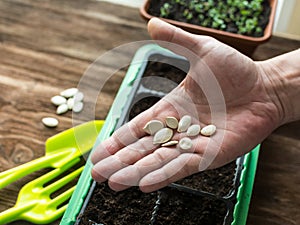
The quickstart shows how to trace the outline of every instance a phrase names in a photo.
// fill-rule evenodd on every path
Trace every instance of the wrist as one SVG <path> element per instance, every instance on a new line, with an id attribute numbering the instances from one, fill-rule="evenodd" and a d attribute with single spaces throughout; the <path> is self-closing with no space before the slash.
<path id="1" fill-rule="evenodd" d="M 262 73 L 263 79 L 268 93 L 271 99 L 274 103 L 278 109 L 280 117 L 279 125 L 298 120 L 300 120 L 300 106 L 299 102 L 300 96 L 300 49 L 274 58 L 258 63 L 263 72 Z"/>

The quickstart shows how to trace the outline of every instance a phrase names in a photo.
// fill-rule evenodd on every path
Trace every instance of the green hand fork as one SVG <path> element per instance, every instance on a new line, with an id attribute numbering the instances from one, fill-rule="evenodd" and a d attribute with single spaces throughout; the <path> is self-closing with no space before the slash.
<path id="1" fill-rule="evenodd" d="M 91 150 L 100 131 L 104 123 L 104 120 L 95 120 L 77 126 L 69 129 L 51 137 L 46 141 L 45 146 L 46 155 L 44 156 L 19 166 L 0 173 L 0 189 L 17 180 L 33 172 L 46 168 L 58 168 L 77 157 L 82 155 Z"/>
<path id="2" fill-rule="evenodd" d="M 14 207 L 0 213 L 0 224 L 5 224 L 13 221 L 20 220 L 24 220 L 29 221 L 36 224 L 46 224 L 51 222 L 61 217 L 67 206 L 66 202 L 71 196 L 76 186 L 71 187 L 56 197 L 52 199 L 51 195 L 80 175 L 81 171 L 83 170 L 83 166 L 73 172 L 49 185 L 44 187 L 45 184 L 50 182 L 65 171 L 73 166 L 81 160 L 78 158 L 61 167 L 53 170 L 38 178 L 28 183 L 20 190 L 17 201 Z"/>
<path id="3" fill-rule="evenodd" d="M 72 194 L 76 186 L 74 186 L 53 198 L 51 195 L 58 190 L 63 187 L 75 178 L 80 175 L 83 169 L 83 166 L 62 178 L 50 184 L 53 180 L 76 164 L 80 161 L 80 156 L 92 148 L 99 132 L 103 125 L 104 121 L 92 121 L 70 129 L 48 139 L 46 143 L 46 156 L 15 168 L 8 171 L 2 172 L 8 175 L 9 182 L 6 180 L 6 185 L 15 180 L 41 168 L 51 167 L 55 169 L 38 178 L 26 184 L 20 191 L 17 202 L 14 207 L 5 211 L 0 213 L 0 224 L 4 224 L 10 222 L 20 219 L 30 221 L 37 224 L 42 224 L 49 223 L 59 218 L 63 213 L 67 206 L 66 202 Z M 5 181 L 5 177 L 1 176 L 1 179 Z M 27 172 L 25 168 L 29 168 Z M 36 165 L 38 169 L 34 167 Z"/>

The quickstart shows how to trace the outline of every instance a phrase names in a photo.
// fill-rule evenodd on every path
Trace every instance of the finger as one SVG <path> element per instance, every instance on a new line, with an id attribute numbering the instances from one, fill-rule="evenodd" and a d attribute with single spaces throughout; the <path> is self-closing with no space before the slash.
<path id="1" fill-rule="evenodd" d="M 152 171 L 156 170 L 160 168 L 180 155 L 180 151 L 174 147 L 172 148 L 167 148 L 163 147 L 158 149 L 152 153 L 138 161 L 133 165 L 128 166 L 120 170 L 114 174 L 109 178 L 109 185 L 112 189 L 116 191 L 120 191 L 125 189 L 131 186 L 137 186 L 141 178 Z"/>
<path id="2" fill-rule="evenodd" d="M 201 155 L 197 154 L 190 153 L 182 154 L 161 168 L 154 171 L 146 175 L 140 180 L 139 185 L 141 190 L 146 193 L 154 191 L 166 186 L 173 182 L 188 176 L 197 172 L 202 159 Z"/>
<path id="3" fill-rule="evenodd" d="M 185 153 L 189 152 L 192 153 L 195 151 L 195 147 L 188 150 L 183 150 L 179 148 L 180 147 L 175 145 L 168 147 L 163 147 L 159 148 L 152 153 L 139 160 L 133 165 L 127 166 L 113 174 L 109 179 L 109 184 L 112 189 L 116 191 L 120 191 L 125 189 L 131 186 L 135 186 L 139 184 L 140 179 L 149 173 L 162 167 L 177 157 L 183 152 Z M 180 134 L 178 133 L 173 136 L 172 140 L 178 140 L 182 137 L 187 136 L 184 134 Z M 194 140 L 196 146 L 197 140 Z M 204 142 L 201 139 L 200 142 Z"/>
<path id="4" fill-rule="evenodd" d="M 221 150 L 221 142 L 223 135 L 221 131 L 215 135 L 211 137 L 202 137 L 202 136 L 192 140 L 193 144 L 192 151 L 182 153 L 178 157 L 164 165 L 164 166 L 147 174 L 141 178 L 139 183 L 140 189 L 144 192 L 150 192 L 161 188 L 166 186 L 171 183 L 183 178 L 211 167 L 211 165 L 215 165 L 215 161 L 218 155 Z"/>
<path id="5" fill-rule="evenodd" d="M 158 175 L 157 179 L 161 179 L 157 186 L 168 184 L 173 178 L 178 179 L 202 170 L 207 169 L 209 165 L 213 162 L 219 150 L 219 146 L 216 139 L 219 139 L 218 134 L 214 137 L 199 137 L 192 139 L 192 148 L 188 150 L 181 149 L 178 145 L 175 147 L 163 147 L 156 150 L 152 153 L 143 158 L 142 158 L 133 165 L 124 168 L 111 175 L 109 179 L 109 184 L 112 189 L 118 191 L 123 190 L 131 186 L 138 185 L 140 180 L 157 170 L 162 172 Z M 186 136 L 186 134 L 177 134 L 173 136 L 173 140 L 178 140 L 182 137 Z M 160 169 L 163 168 L 170 163 L 171 169 L 169 171 L 167 166 L 165 171 Z M 194 160 L 198 158 L 198 162 Z M 178 162 L 178 157 L 181 160 Z M 155 184 L 153 188 L 156 188 Z"/>
<path id="6" fill-rule="evenodd" d="M 115 131 L 112 135 L 112 136 L 107 139 L 98 145 L 93 153 L 92 152 L 91 159 L 92 163 L 94 164 L 107 157 L 111 156 L 124 147 L 129 145 L 140 139 L 142 137 L 146 135 L 145 130 L 144 132 L 143 128 L 146 122 L 150 120 L 150 118 L 153 118 L 153 114 L 152 110 L 149 109 L 149 111 L 144 112 L 138 116 Z"/>
<path id="7" fill-rule="evenodd" d="M 112 155 L 119 151 L 121 149 L 135 142 L 144 136 L 147 135 L 143 128 L 147 122 L 154 119 L 159 120 L 163 122 L 167 116 L 173 116 L 178 117 L 178 110 L 175 108 L 179 108 L 180 112 L 185 110 L 180 108 L 179 103 L 173 106 L 167 98 L 163 98 L 155 105 L 137 116 L 129 122 L 114 132 L 111 137 L 99 144 L 95 150 L 91 155 L 91 160 L 93 164 L 95 164 L 103 159 Z"/>
<path id="8" fill-rule="evenodd" d="M 199 54 L 204 54 L 210 49 L 205 46 L 210 43 L 214 39 L 210 37 L 201 35 L 202 36 L 189 33 L 181 29 L 161 20 L 157 18 L 152 18 L 148 24 L 148 31 L 153 40 L 157 40 L 158 44 L 162 45 L 178 54 L 182 55 L 188 58 L 189 60 Z M 172 43 L 178 45 L 177 47 L 173 45 L 169 45 L 166 43 Z M 194 56 L 191 55 L 191 52 L 193 52 Z M 183 48 L 178 48 L 179 45 Z M 210 47 L 214 47 L 211 44 Z M 160 43 L 159 41 L 164 41 Z"/>
<path id="9" fill-rule="evenodd" d="M 96 163 L 92 169 L 92 176 L 95 181 L 99 182 L 103 182 L 108 179 L 111 175 L 117 171 L 134 163 L 145 156 L 154 151 L 158 147 L 153 144 L 153 137 L 147 136 L 130 145 L 123 148 L 115 154 L 103 159 Z"/>

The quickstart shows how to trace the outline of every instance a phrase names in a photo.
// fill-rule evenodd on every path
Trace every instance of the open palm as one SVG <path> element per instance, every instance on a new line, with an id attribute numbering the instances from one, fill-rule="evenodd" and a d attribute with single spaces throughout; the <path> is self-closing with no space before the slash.
<path id="1" fill-rule="evenodd" d="M 139 115 L 118 130 L 108 139 L 101 143 L 93 153 L 91 159 L 94 164 L 92 175 L 95 180 L 101 182 L 108 180 L 111 188 L 118 191 L 133 186 L 139 186 L 142 191 L 147 192 L 154 191 L 182 178 L 203 170 L 219 167 L 233 160 L 249 151 L 259 143 L 278 126 L 280 117 L 278 108 L 271 96 L 268 87 L 268 79 L 261 66 L 242 54 L 210 37 L 193 35 L 176 28 L 157 19 L 152 19 L 148 26 L 150 34 L 160 45 L 186 57 L 191 62 L 190 70 L 187 76 L 180 85 L 164 98 L 152 107 Z M 199 136 L 192 138 L 193 148 L 187 151 L 176 147 L 161 147 L 152 143 L 153 137 L 147 135 L 142 129 L 147 122 L 153 119 L 163 120 L 168 116 L 174 116 L 179 119 L 184 115 L 191 115 L 194 124 L 206 125 L 213 123 L 217 128 L 217 132 L 211 137 Z M 174 135 L 173 140 L 178 140 L 186 134 L 178 133 Z"/>

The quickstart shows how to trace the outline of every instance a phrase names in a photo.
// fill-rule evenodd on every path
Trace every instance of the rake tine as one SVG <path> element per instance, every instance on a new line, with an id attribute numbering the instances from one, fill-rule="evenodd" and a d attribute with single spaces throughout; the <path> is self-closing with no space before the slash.
<path id="1" fill-rule="evenodd" d="M 60 168 L 57 168 L 47 173 L 36 179 L 25 185 L 25 186 L 29 185 L 33 187 L 43 187 L 43 185 L 47 183 L 53 179 L 60 175 L 65 171 L 69 169 L 80 161 L 80 158 L 77 158 L 71 161 L 67 164 Z"/>
<path id="2" fill-rule="evenodd" d="M 62 216 L 66 209 L 68 205 L 68 204 L 66 201 L 71 197 L 76 187 L 76 185 L 69 189 L 52 200 L 51 201 L 50 205 L 49 203 L 49 208 L 53 210 L 52 211 L 51 213 L 53 218 L 56 219 L 57 219 Z M 62 205 L 65 201 L 66 203 L 67 204 Z"/>
<path id="3" fill-rule="evenodd" d="M 53 199 L 49 205 L 49 207 L 53 207 L 56 208 L 61 204 L 68 200 L 71 196 L 76 187 L 76 185 L 73 186 L 69 189 L 63 193 Z"/>
<path id="4" fill-rule="evenodd" d="M 76 170 L 62 178 L 49 185 L 43 189 L 43 192 L 48 193 L 46 192 L 52 193 L 58 190 L 62 187 L 69 183 L 71 181 L 79 175 L 82 171 L 84 167 L 84 165 Z"/>
<path id="5" fill-rule="evenodd" d="M 62 207 L 53 212 L 52 211 L 53 219 L 54 220 L 59 219 L 63 214 L 65 211 L 68 205 L 67 204 Z"/>

